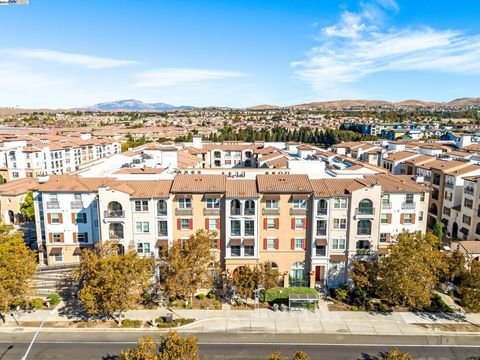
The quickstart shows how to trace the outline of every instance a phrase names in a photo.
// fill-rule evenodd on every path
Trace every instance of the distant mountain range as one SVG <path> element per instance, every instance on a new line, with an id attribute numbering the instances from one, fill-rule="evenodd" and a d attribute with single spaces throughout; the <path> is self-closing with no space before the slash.
<path id="1" fill-rule="evenodd" d="M 459 98 L 461 99 L 456 99 L 449 102 L 432 102 L 417 100 L 409 100 L 398 102 L 390 102 L 382 100 L 340 100 L 317 102 L 286 106 L 268 105 L 264 104 L 256 106 L 250 107 L 247 109 L 256 110 L 263 110 L 283 108 L 320 108 L 342 108 L 365 107 L 426 107 L 430 108 L 435 107 L 459 107 L 480 106 L 480 98 Z"/>
<path id="2" fill-rule="evenodd" d="M 105 111 L 158 111 L 175 110 L 190 109 L 194 107 L 189 106 L 175 106 L 170 104 L 164 103 L 146 103 L 139 100 L 131 99 L 123 100 L 109 102 L 99 103 L 92 106 L 81 108 L 82 110 Z"/>

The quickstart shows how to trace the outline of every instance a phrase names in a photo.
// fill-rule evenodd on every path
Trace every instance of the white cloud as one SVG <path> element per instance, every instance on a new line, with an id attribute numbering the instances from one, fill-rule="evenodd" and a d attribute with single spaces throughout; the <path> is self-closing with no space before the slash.
<path id="1" fill-rule="evenodd" d="M 398 5 L 391 0 L 379 0 L 375 2 L 361 3 L 360 11 L 355 13 L 344 11 L 338 23 L 322 30 L 321 45 L 310 50 L 305 60 L 291 63 L 295 70 L 295 75 L 304 81 L 317 91 L 325 93 L 344 88 L 346 84 L 356 82 L 371 74 L 389 71 L 432 71 L 459 74 L 480 74 L 480 35 L 468 35 L 460 31 L 431 29 L 427 27 L 415 29 L 409 28 L 400 29 L 384 28 L 381 14 L 387 9 L 398 12 Z M 380 13 L 375 17 L 370 16 L 375 12 Z"/>
<path id="2" fill-rule="evenodd" d="M 148 71 L 137 74 L 138 81 L 133 86 L 138 87 L 150 88 L 157 87 L 164 87 L 188 84 L 191 83 L 197 83 L 212 80 L 218 80 L 230 78 L 234 78 L 246 76 L 246 74 L 238 72 L 217 70 L 198 69 L 188 68 L 162 68 Z"/>
<path id="3" fill-rule="evenodd" d="M 91 69 L 99 69 L 116 67 L 135 64 L 138 63 L 135 61 L 123 60 L 101 57 L 79 54 L 56 51 L 44 49 L 8 49 L 0 52 L 0 53 L 14 57 L 20 57 L 46 61 L 66 64 L 70 64 L 85 67 Z"/>

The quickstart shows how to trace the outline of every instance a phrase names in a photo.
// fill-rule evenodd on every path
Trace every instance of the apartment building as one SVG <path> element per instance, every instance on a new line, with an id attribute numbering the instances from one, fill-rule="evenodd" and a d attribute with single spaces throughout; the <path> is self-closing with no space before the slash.
<path id="1" fill-rule="evenodd" d="M 382 174 L 350 179 L 312 179 L 306 174 L 258 174 L 252 179 L 233 178 L 220 174 L 175 174 L 170 179 L 143 180 L 140 173 L 136 179 L 87 178 L 71 175 L 52 176 L 48 179 L 42 177 L 35 193 L 35 206 L 40 261 L 47 265 L 79 262 L 81 249 L 109 239 L 116 239 L 124 249 L 132 245 L 140 255 L 157 257 L 163 245 L 170 245 L 175 241 L 186 241 L 199 229 L 215 231 L 216 235 L 212 242 L 212 250 L 226 272 L 232 275 L 239 266 L 271 261 L 284 277 L 284 284 L 307 284 L 311 278 L 319 286 L 336 286 L 346 280 L 349 261 L 356 257 L 383 254 L 402 230 L 425 232 L 429 195 L 424 186 L 408 177 Z"/>

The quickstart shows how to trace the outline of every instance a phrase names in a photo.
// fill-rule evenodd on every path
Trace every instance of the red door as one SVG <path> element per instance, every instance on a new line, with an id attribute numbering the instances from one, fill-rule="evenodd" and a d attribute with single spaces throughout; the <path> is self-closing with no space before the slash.
<path id="1" fill-rule="evenodd" d="M 315 280 L 318 281 L 323 281 L 324 275 L 323 277 L 324 270 L 324 266 L 316 266 L 315 269 Z"/>

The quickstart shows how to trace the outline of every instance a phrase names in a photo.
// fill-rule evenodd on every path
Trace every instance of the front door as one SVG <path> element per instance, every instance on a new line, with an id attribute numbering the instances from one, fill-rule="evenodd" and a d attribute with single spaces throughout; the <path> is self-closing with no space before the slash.
<path id="1" fill-rule="evenodd" d="M 319 281 L 323 282 L 324 278 L 324 266 L 316 266 L 315 269 L 315 281 Z"/>

